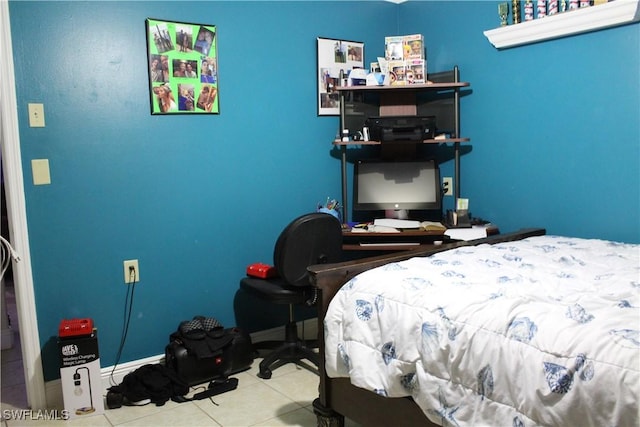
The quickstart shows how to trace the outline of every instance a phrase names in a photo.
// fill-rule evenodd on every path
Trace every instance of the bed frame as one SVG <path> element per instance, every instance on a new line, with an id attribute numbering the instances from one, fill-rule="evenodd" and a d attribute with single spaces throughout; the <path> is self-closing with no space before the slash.
<path id="1" fill-rule="evenodd" d="M 424 414 L 411 398 L 385 398 L 367 390 L 353 386 L 347 378 L 329 378 L 325 372 L 324 328 L 319 326 L 318 331 L 320 350 L 320 361 L 319 372 L 320 376 L 319 397 L 313 403 L 314 411 L 317 417 L 319 427 L 343 427 L 345 417 L 363 426 L 436 426 Z M 342 285 L 359 273 L 382 265 L 407 259 L 418 256 L 426 256 L 458 247 L 473 246 L 486 243 L 491 244 L 519 240 L 529 237 L 544 235 L 546 231 L 540 228 L 532 228 L 471 241 L 461 241 L 444 244 L 427 250 L 409 251 L 341 263 L 317 265 L 309 267 L 312 283 L 319 289 L 318 314 L 318 324 L 323 325 L 326 311 L 331 300 Z"/>

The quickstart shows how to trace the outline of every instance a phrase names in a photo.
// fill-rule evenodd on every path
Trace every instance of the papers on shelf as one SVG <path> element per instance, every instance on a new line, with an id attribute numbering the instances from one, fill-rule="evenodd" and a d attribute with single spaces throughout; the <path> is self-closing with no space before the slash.
<path id="1" fill-rule="evenodd" d="M 420 222 L 413 220 L 405 220 L 389 218 L 383 218 L 379 219 L 374 219 L 374 226 L 378 226 L 389 227 L 399 229 L 416 229 L 420 228 Z"/>
<path id="2" fill-rule="evenodd" d="M 362 242 L 358 245 L 365 247 L 381 247 L 402 246 L 420 246 L 420 242 L 399 242 L 379 243 L 381 242 L 375 243 L 370 243 Z"/>
<path id="3" fill-rule="evenodd" d="M 487 225 L 477 225 L 470 228 L 451 228 L 446 230 L 444 234 L 452 239 L 457 240 L 462 240 L 466 241 L 478 239 L 487 237 Z"/>
<path id="4" fill-rule="evenodd" d="M 443 224 L 439 222 L 429 221 L 424 221 L 420 222 L 420 230 L 423 231 L 440 231 L 445 232 L 446 228 Z"/>
<path id="5" fill-rule="evenodd" d="M 357 227 L 353 227 L 347 230 L 353 233 L 367 233 L 368 231 L 366 227 L 365 228 Z"/>
<path id="6" fill-rule="evenodd" d="M 365 233 L 369 232 L 380 233 L 397 233 L 407 231 L 412 231 L 431 232 L 435 234 L 445 233 L 446 228 L 442 223 L 433 221 L 419 221 L 409 220 L 387 219 L 377 219 L 372 223 L 368 223 L 358 224 L 349 229 L 352 233 Z"/>
<path id="7" fill-rule="evenodd" d="M 381 225 L 374 225 L 376 224 L 368 226 L 367 230 L 368 232 L 383 233 L 399 233 L 400 231 L 398 228 L 385 226 Z"/>

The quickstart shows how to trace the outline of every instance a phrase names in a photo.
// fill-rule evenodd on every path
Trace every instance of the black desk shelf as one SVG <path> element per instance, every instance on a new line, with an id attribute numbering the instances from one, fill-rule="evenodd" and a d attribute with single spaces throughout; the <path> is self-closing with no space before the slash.
<path id="1" fill-rule="evenodd" d="M 444 139 L 429 139 L 421 141 L 424 144 L 441 144 L 458 143 L 469 142 L 471 138 L 448 138 Z M 333 144 L 337 146 L 341 146 L 343 145 L 347 146 L 368 145 L 380 145 L 383 143 L 379 141 L 348 141 L 334 140 Z"/>
<path id="2" fill-rule="evenodd" d="M 429 139 L 422 141 L 421 144 L 453 144 L 454 150 L 454 196 L 456 200 L 460 197 L 460 143 L 470 142 L 469 138 L 460 137 L 460 90 L 469 87 L 470 83 L 460 81 L 459 69 L 456 65 L 452 70 L 430 74 L 426 77 L 431 83 L 421 84 L 390 86 L 360 86 L 338 87 L 337 90 L 340 96 L 340 130 L 345 129 L 345 113 L 346 97 L 358 93 L 372 92 L 380 95 L 378 110 L 378 116 L 418 116 L 417 93 L 427 91 L 448 94 L 453 98 L 454 120 L 454 131 L 448 139 Z M 347 176 L 347 147 L 364 146 L 386 146 L 397 145 L 398 141 L 388 144 L 378 141 L 343 141 L 338 139 L 333 141 L 333 145 L 341 148 L 341 167 L 343 218 L 346 223 L 349 213 L 348 207 Z M 412 142 L 414 147 L 420 142 Z"/>

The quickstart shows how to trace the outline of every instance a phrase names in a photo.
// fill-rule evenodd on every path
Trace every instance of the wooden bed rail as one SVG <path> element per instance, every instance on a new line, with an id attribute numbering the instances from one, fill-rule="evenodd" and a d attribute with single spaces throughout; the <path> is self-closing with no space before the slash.
<path id="1" fill-rule="evenodd" d="M 423 250 L 407 251 L 339 263 L 313 265 L 308 268 L 312 284 L 322 292 L 321 305 L 318 309 L 322 315 L 319 320 L 324 318 L 324 313 L 330 301 L 341 286 L 357 274 L 388 263 L 401 261 L 415 257 L 427 256 L 454 248 L 484 244 L 493 244 L 517 240 L 546 234 L 546 230 L 542 228 L 526 228 L 514 232 L 490 236 L 485 238 L 468 241 L 459 241 L 447 243 Z"/>

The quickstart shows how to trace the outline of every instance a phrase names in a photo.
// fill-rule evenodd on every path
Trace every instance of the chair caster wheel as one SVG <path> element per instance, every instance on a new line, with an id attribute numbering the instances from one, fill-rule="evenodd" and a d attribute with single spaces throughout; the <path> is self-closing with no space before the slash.
<path id="1" fill-rule="evenodd" d="M 262 378 L 263 379 L 270 379 L 272 375 L 272 371 L 268 369 L 264 369 L 266 370 L 262 370 L 258 373 L 258 377 Z"/>

